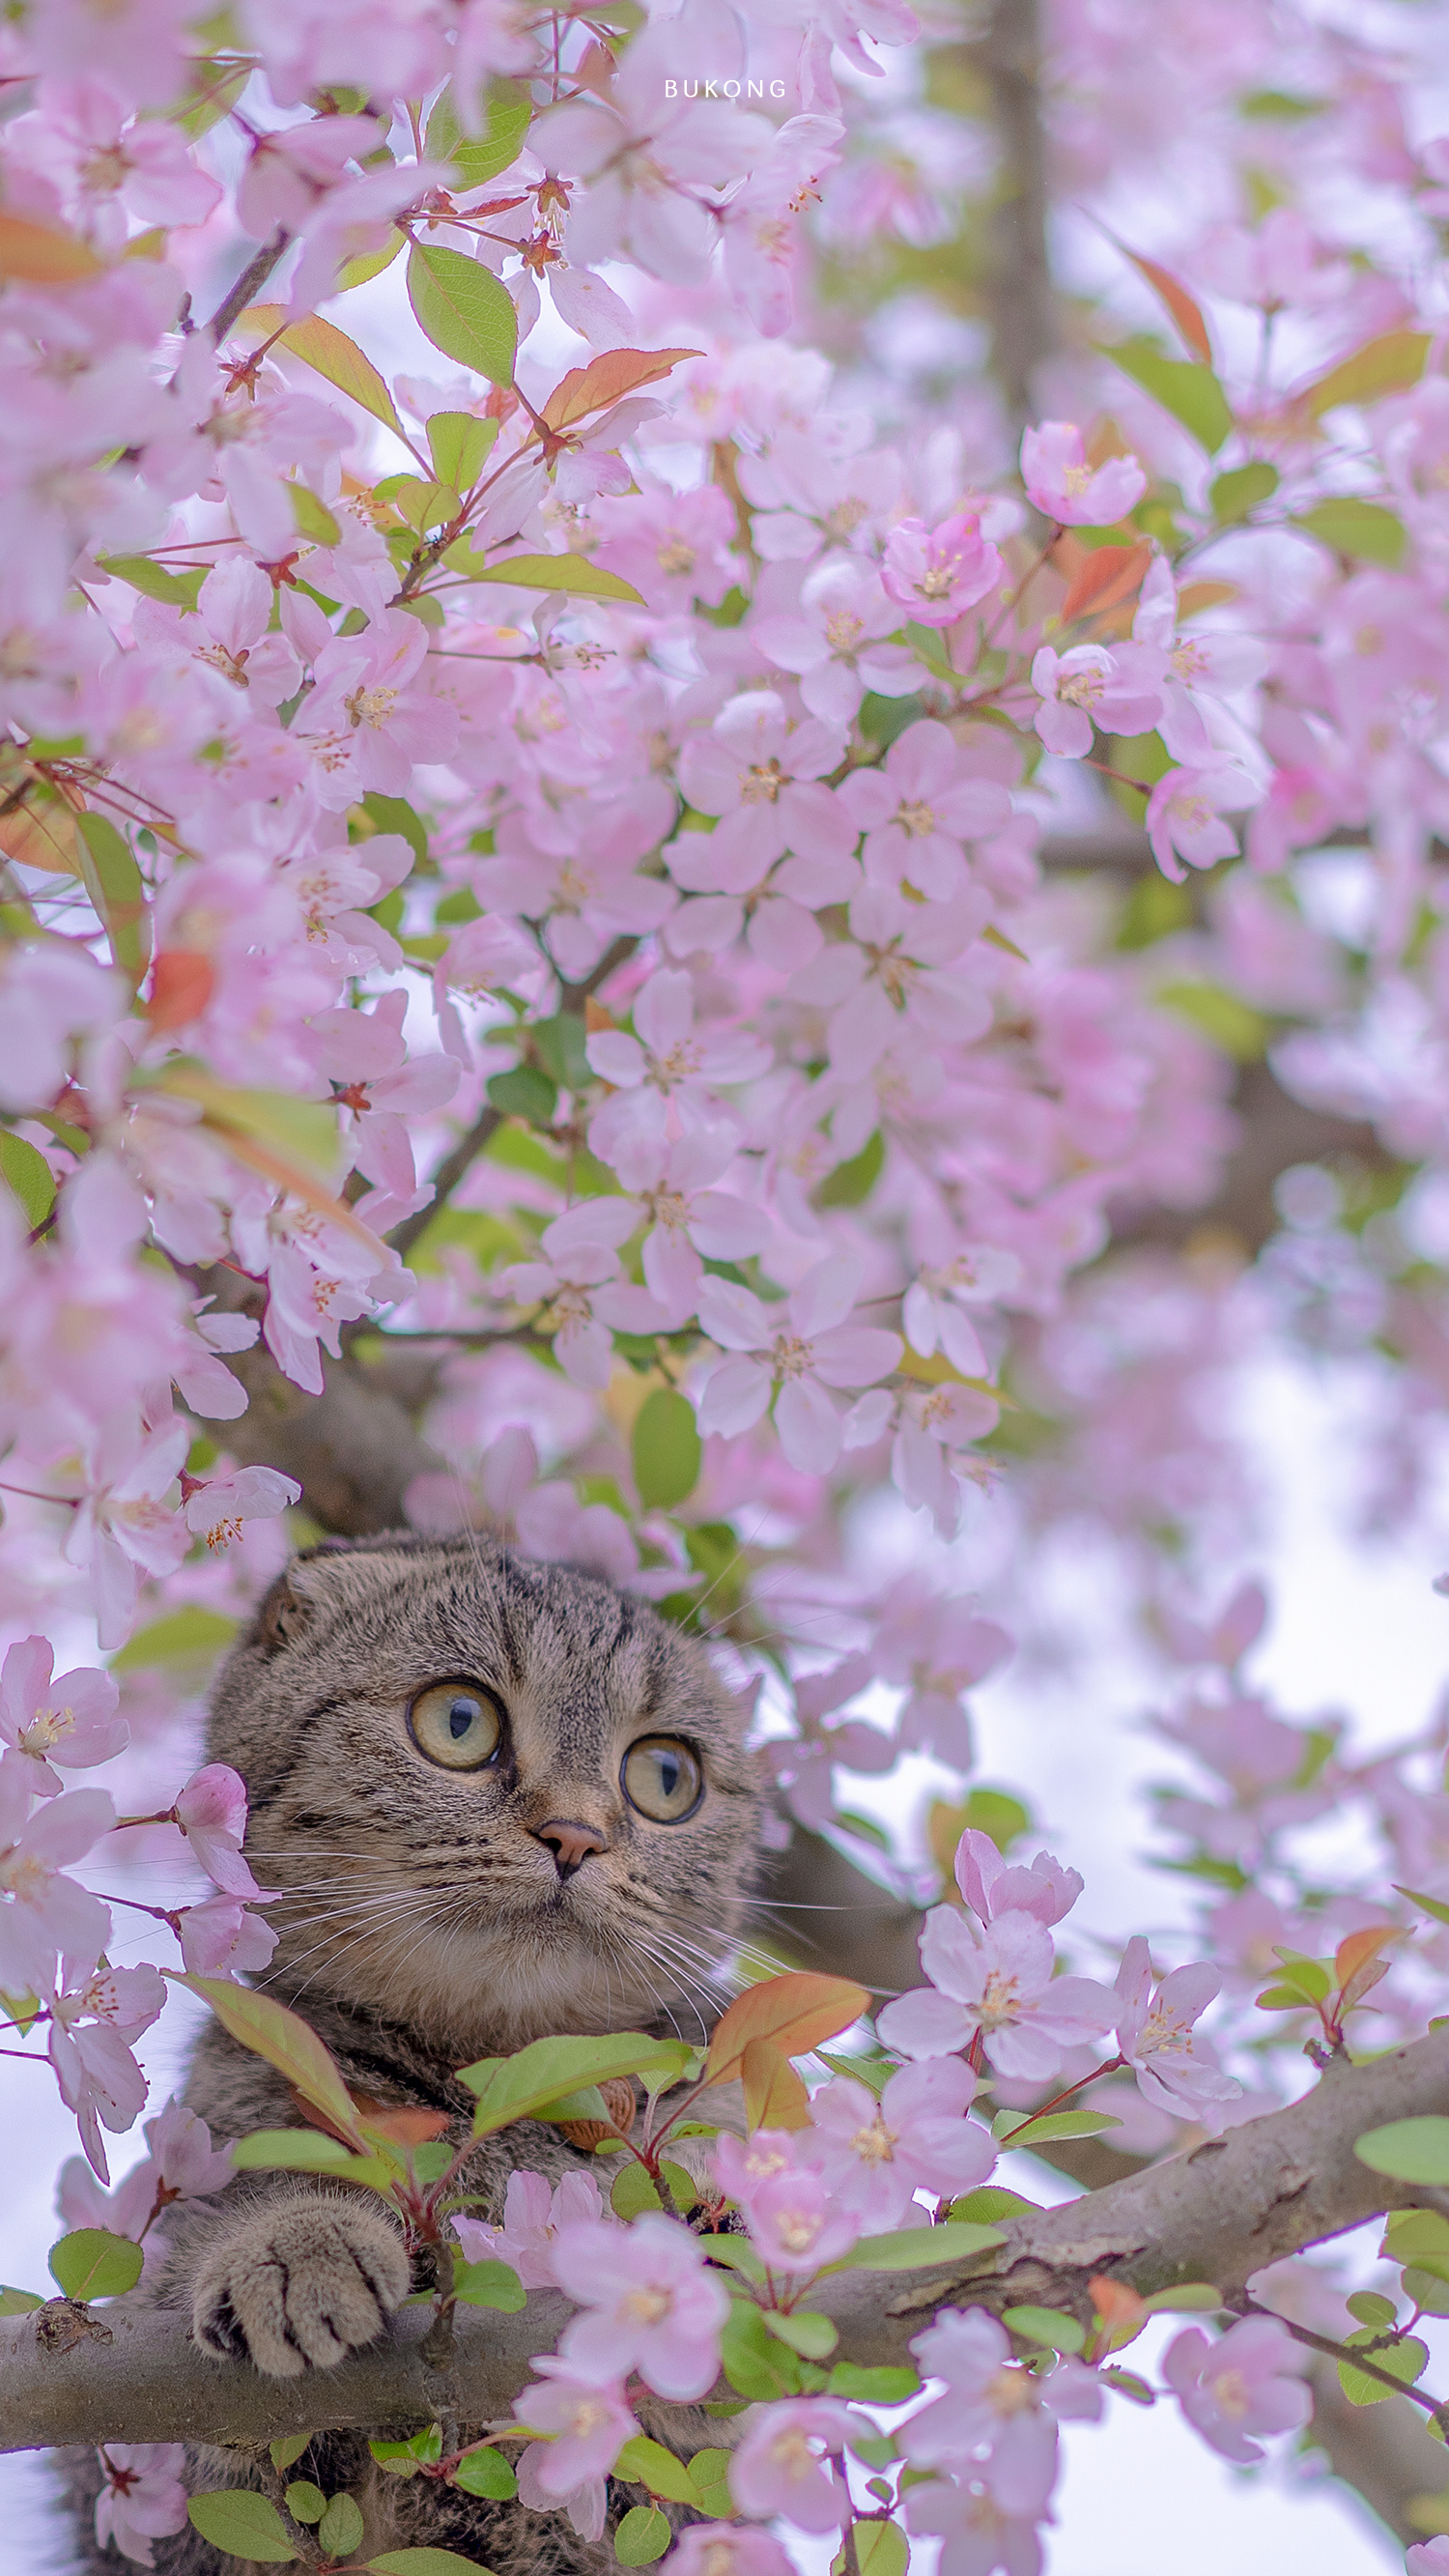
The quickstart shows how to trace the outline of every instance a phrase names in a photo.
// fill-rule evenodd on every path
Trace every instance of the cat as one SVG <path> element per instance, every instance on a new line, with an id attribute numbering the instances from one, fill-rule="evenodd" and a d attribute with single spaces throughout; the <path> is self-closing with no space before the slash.
<path id="1" fill-rule="evenodd" d="M 698 1643 L 632 1596 L 569 1566 L 534 1563 L 468 1532 L 442 1541 L 402 1535 L 321 1544 L 294 1558 L 221 1668 L 212 1702 L 208 1756 L 240 1772 L 251 1800 L 245 1852 L 261 1885 L 283 1891 L 266 1913 L 281 1939 L 259 1986 L 300 2011 L 335 2054 L 354 2096 L 445 2111 L 462 2139 L 473 2100 L 455 2070 L 549 2033 L 644 2028 L 701 2040 L 727 1996 L 719 1981 L 747 1912 L 760 1852 L 762 1778 L 745 1741 L 747 1714 Z M 200 2352 L 285 2376 L 326 2368 L 378 2336 L 410 2287 L 401 2237 L 376 2200 L 292 2174 L 242 2174 L 217 2195 L 167 2209 L 165 2261 L 136 2295 L 185 2312 Z M 390 2547 L 448 2547 L 504 2576 L 600 2576 L 615 2565 L 611 2538 L 581 2541 L 565 2519 L 376 2471 L 361 2435 L 319 2436 L 288 2475 L 353 2494 L 366 2516 L 365 2557 Z M 211 2023 L 199 2039 L 184 2096 L 220 2140 L 300 2120 L 285 2079 Z M 497 2216 L 511 2169 L 613 2171 L 548 2125 L 526 2121 L 479 2143 L 465 2179 Z M 190 2452 L 188 2489 L 268 2480 L 261 2449 Z M 122 2561 L 96 2548 L 90 2525 L 99 2472 L 92 2452 L 65 2455 L 85 2539 L 77 2566 L 118 2576 Z M 235 2576 L 236 2565 L 190 2531 L 153 2544 L 165 2576 Z M 719 2442 L 719 2424 L 700 2417 L 696 2442 Z"/>

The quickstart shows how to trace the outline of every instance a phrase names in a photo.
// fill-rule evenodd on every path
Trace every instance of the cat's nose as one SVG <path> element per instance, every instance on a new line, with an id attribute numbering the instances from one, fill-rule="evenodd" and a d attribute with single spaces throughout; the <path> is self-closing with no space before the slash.
<path id="1" fill-rule="evenodd" d="M 552 1819 L 533 1830 L 534 1837 L 553 1851 L 556 1867 L 561 1880 L 570 1877 L 589 1856 L 605 1852 L 609 1845 L 602 1831 L 584 1822 L 570 1819 Z"/>

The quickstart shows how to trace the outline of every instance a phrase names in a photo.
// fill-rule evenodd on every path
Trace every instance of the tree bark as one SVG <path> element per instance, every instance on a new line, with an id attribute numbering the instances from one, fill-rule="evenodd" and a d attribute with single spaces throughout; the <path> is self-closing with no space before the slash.
<path id="1" fill-rule="evenodd" d="M 1080 2198 L 1006 2224 L 1001 2247 L 970 2262 L 892 2274 L 840 2271 L 822 2281 L 813 2300 L 839 2323 L 841 2357 L 868 2364 L 904 2361 L 912 2338 L 942 2305 L 980 2305 L 995 2313 L 1019 2303 L 1053 2306 L 1089 2318 L 1092 2277 L 1103 2273 L 1147 2293 L 1187 2282 L 1212 2282 L 1230 2308 L 1246 2303 L 1248 2278 L 1261 2267 L 1417 2197 L 1411 2188 L 1384 2183 L 1353 2155 L 1354 2139 L 1387 2121 L 1449 2110 L 1449 2029 L 1358 2068 L 1334 2065 L 1304 2100 Z M 97 2441 L 195 2440 L 225 2443 L 328 2429 L 403 2430 L 448 2414 L 474 2424 L 502 2417 L 529 2379 L 530 2357 L 553 2343 L 569 2309 L 556 2293 L 532 2296 L 523 2312 L 461 2322 L 457 2359 L 446 2373 L 431 2372 L 419 2356 L 426 2312 L 405 2311 L 376 2346 L 329 2372 L 270 2382 L 245 2365 L 201 2361 L 182 2316 L 157 2310 L 133 2316 L 121 2304 L 86 2315 L 63 2302 L 0 2326 L 0 2440 L 8 2450 Z M 1334 2435 L 1346 2457 L 1348 2437 L 1335 2423 Z"/>

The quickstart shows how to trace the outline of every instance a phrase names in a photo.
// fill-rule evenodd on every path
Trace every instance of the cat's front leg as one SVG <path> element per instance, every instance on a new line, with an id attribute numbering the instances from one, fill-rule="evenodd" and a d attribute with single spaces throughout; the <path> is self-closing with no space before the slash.
<path id="1" fill-rule="evenodd" d="M 359 2199 L 301 2190 L 272 2198 L 220 2226 L 206 2244 L 192 2284 L 193 2333 L 200 2348 L 215 2359 L 246 2359 L 267 2376 L 295 2376 L 310 2368 L 328 2368 L 375 2340 L 410 2288 L 410 2265 L 396 2229 Z"/>

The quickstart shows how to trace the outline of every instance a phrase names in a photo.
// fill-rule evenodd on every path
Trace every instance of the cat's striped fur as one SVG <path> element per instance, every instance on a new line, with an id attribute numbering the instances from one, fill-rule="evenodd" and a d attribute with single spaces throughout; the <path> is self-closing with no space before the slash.
<path id="1" fill-rule="evenodd" d="M 293 1561 L 222 1668 L 214 1697 L 208 1755 L 239 1770 L 251 1798 L 246 1854 L 261 1885 L 285 1891 L 267 1914 L 283 1937 L 261 1985 L 305 2013 L 360 2096 L 449 2110 L 464 2136 L 471 2100 L 454 2070 L 549 2032 L 651 2027 L 699 2039 L 725 1998 L 719 1980 L 749 1904 L 762 1802 L 743 1711 L 697 1644 L 632 1597 L 569 1567 L 533 1563 L 469 1534 L 440 1542 L 398 1535 L 311 1549 Z M 201 2341 L 279 2370 L 319 2366 L 374 2334 L 408 2285 L 399 2237 L 367 2196 L 290 2176 L 241 2175 L 215 2198 L 178 2204 L 165 2215 L 169 2254 L 151 2296 L 187 2312 Z M 291 2474 L 354 2491 L 368 2521 L 364 2556 L 387 2547 L 442 2545 L 507 2576 L 611 2568 L 612 2544 L 582 2544 L 565 2521 L 374 2473 L 360 2438 L 322 2438 Z M 185 2097 L 221 2139 L 299 2120 L 282 2078 L 211 2025 L 200 2040 Z M 407 1704 L 430 1681 L 486 1683 L 507 1710 L 506 1750 L 488 1770 L 459 1773 L 426 1761 L 407 1734 Z M 677 1824 L 650 1823 L 624 1801 L 619 1770 L 628 1745 L 652 1733 L 683 1737 L 701 1758 L 707 1788 L 696 1813 Z M 527 2123 L 480 2144 L 468 2183 L 496 2199 L 514 2165 L 560 2172 L 580 2159 L 555 2129 Z M 558 1816 L 585 1820 L 607 1843 L 565 1878 L 535 1829 Z M 221 2576 L 236 2566 L 189 2533 L 155 2543 L 156 2565 L 170 2576 Z M 95 2461 L 73 2456 L 82 2566 L 120 2570 L 89 2534 Z M 245 2482 L 247 2460 L 213 2452 L 192 2456 L 191 2486 Z"/>

